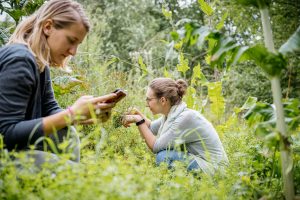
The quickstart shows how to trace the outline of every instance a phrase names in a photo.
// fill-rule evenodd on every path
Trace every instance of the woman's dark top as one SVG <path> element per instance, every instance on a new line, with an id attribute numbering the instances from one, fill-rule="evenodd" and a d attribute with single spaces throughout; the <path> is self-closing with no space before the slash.
<path id="1" fill-rule="evenodd" d="M 42 124 L 42 117 L 52 115 L 62 110 L 55 99 L 51 83 L 49 68 L 47 66 L 41 74 L 34 56 L 24 44 L 12 44 L 0 48 L 0 134 L 3 135 L 5 147 L 9 150 L 16 149 L 16 150 L 27 149 L 29 145 L 34 143 L 38 138 L 44 135 Z"/>

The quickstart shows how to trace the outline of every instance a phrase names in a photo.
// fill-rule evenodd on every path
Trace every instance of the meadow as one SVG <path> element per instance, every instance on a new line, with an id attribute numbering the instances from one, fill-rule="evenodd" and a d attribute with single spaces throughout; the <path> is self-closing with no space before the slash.
<path id="1" fill-rule="evenodd" d="M 91 0 L 82 0 L 81 3 L 86 7 L 94 27 L 66 69 L 51 68 L 52 82 L 56 98 L 62 108 L 66 108 L 82 95 L 102 96 L 122 87 L 127 93 L 126 98 L 119 102 L 113 110 L 109 121 L 87 126 L 74 124 L 81 141 L 81 163 L 72 165 L 67 162 L 71 155 L 62 152 L 58 163 L 45 163 L 42 168 L 35 167 L 33 160 L 28 158 L 24 152 L 8 152 L 0 136 L 0 199 L 29 199 L 160 199 L 258 199 L 263 200 L 283 199 L 300 198 L 300 129 L 299 72 L 299 47 L 300 35 L 299 20 L 295 13 L 299 11 L 292 1 L 285 3 L 273 1 L 208 1 L 200 0 L 191 2 L 187 7 L 178 3 L 183 1 L 151 1 L 146 0 L 126 1 L 119 0 L 103 2 Z M 185 166 L 177 161 L 175 168 L 170 169 L 165 165 L 155 166 L 155 156 L 147 147 L 135 126 L 125 128 L 121 126 L 120 121 L 122 114 L 132 107 L 136 107 L 152 120 L 160 116 L 153 116 L 147 107 L 145 94 L 149 82 L 156 77 L 184 78 L 190 85 L 183 100 L 189 107 L 196 110 L 207 118 L 215 127 L 223 144 L 230 163 L 211 176 L 199 171 L 187 172 Z M 10 14 L 17 24 L 23 16 L 29 15 L 45 1 L 19 1 L 10 8 L 0 7 L 0 10 Z M 12 29 L 10 20 L 0 25 L 0 45 L 4 45 Z M 69 143 L 65 142 L 58 147 L 60 151 L 64 152 Z M 267 9 L 276 17 L 271 18 Z M 271 26 L 276 28 L 273 36 Z"/>

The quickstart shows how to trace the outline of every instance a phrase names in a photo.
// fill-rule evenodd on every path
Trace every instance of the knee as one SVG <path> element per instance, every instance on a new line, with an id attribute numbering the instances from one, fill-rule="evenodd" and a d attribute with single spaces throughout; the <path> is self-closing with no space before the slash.
<path id="1" fill-rule="evenodd" d="M 161 152 L 157 153 L 156 158 L 156 164 L 159 165 L 166 160 L 167 151 L 166 150 L 162 150 L 164 151 L 159 151 Z"/>
<path id="2" fill-rule="evenodd" d="M 194 170 L 199 169 L 199 166 L 196 160 L 194 159 L 188 164 L 187 169 L 187 171 L 191 171 Z"/>

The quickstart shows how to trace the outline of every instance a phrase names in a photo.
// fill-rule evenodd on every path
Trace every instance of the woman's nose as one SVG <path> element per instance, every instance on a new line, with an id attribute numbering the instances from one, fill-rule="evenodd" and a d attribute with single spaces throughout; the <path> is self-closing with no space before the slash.
<path id="1" fill-rule="evenodd" d="M 72 46 L 69 50 L 69 54 L 73 56 L 75 56 L 77 51 L 77 45 L 75 46 L 76 45 Z"/>

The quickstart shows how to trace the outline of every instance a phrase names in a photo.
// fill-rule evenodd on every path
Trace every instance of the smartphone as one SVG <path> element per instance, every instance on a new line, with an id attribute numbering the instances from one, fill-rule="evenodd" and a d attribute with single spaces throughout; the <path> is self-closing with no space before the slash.
<path id="1" fill-rule="evenodd" d="M 112 99 L 107 100 L 106 103 L 112 103 L 112 102 L 116 103 L 120 101 L 122 99 L 127 95 L 126 92 L 121 89 L 117 89 L 114 91 L 112 92 L 114 93 L 118 96 Z"/>

